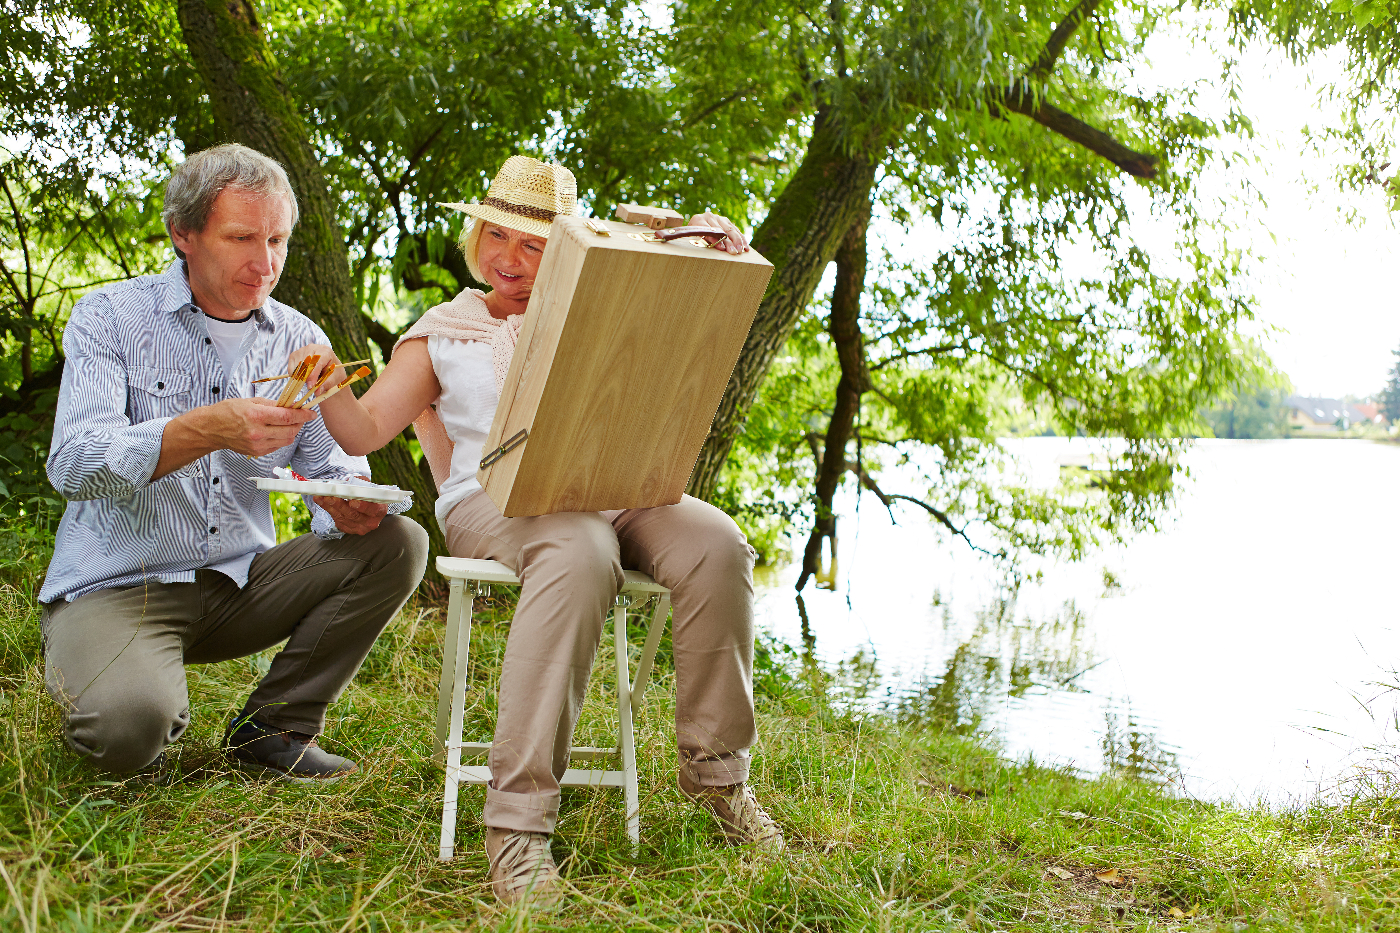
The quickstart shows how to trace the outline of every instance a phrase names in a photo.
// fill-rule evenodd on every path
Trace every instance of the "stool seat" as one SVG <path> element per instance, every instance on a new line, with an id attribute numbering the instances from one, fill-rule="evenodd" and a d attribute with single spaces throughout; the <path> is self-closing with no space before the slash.
<path id="1" fill-rule="evenodd" d="M 463 757 L 480 757 L 490 752 L 491 742 L 462 742 L 471 623 L 475 592 L 469 592 L 466 583 L 520 584 L 520 578 L 504 564 L 491 560 L 437 557 L 436 568 L 449 582 L 449 599 L 439 694 L 435 759 L 445 766 L 444 800 L 439 853 L 440 860 L 452 859 L 455 843 L 458 790 L 460 783 L 484 784 L 492 780 L 488 765 L 462 765 Z M 645 574 L 628 570 L 618 596 L 658 596 L 656 609 L 652 614 L 635 675 L 631 677 L 627 654 L 627 600 L 620 597 L 613 612 L 617 678 L 618 744 L 612 748 L 572 746 L 570 759 L 593 761 L 620 759 L 621 770 L 568 768 L 559 782 L 561 786 L 586 787 L 619 787 L 624 793 L 628 834 L 635 848 L 640 842 L 639 804 L 633 721 L 640 707 L 670 607 L 670 591 Z"/>

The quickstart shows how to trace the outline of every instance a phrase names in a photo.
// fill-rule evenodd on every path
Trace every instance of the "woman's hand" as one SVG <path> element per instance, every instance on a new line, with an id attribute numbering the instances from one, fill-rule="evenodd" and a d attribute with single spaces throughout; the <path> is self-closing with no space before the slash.
<path id="1" fill-rule="evenodd" d="M 313 356 L 320 356 L 319 360 L 307 379 L 309 385 L 314 386 L 319 383 L 329 370 L 337 370 L 325 379 L 322 391 L 339 384 L 346 379 L 346 374 L 333 349 L 327 345 L 309 344 L 294 351 L 289 355 L 288 366 L 288 373 L 294 372 L 304 359 Z"/>
<path id="2" fill-rule="evenodd" d="M 688 220 L 687 225 L 699 225 L 715 227 L 723 230 L 727 235 L 726 239 L 720 240 L 711 245 L 715 248 L 722 248 L 735 255 L 745 252 L 749 250 L 747 237 L 742 234 L 734 223 L 728 219 L 711 211 L 707 211 L 695 215 Z"/>

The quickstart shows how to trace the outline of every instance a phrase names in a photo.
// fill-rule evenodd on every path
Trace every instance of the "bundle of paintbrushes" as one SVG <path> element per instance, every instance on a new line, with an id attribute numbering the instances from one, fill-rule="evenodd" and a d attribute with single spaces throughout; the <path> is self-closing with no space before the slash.
<path id="1" fill-rule="evenodd" d="M 343 381 L 325 391 L 321 391 L 338 367 L 333 365 L 312 385 L 310 378 L 321 358 L 318 354 L 306 358 L 289 374 L 261 379 L 256 382 L 272 381 L 285 378 L 289 382 L 277 399 L 277 406 L 287 408 L 313 408 L 351 384 L 369 375 L 371 371 L 368 366 L 361 366 Z M 347 366 L 368 362 L 368 359 L 345 364 Z"/>

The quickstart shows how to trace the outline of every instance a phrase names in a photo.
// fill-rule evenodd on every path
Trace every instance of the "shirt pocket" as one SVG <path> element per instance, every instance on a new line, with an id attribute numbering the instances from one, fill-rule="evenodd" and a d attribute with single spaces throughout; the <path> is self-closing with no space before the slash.
<path id="1" fill-rule="evenodd" d="M 128 371 L 129 407 L 132 424 L 136 424 L 154 419 L 172 417 L 187 411 L 191 406 L 192 376 L 186 372 L 148 367 L 131 367 Z"/>

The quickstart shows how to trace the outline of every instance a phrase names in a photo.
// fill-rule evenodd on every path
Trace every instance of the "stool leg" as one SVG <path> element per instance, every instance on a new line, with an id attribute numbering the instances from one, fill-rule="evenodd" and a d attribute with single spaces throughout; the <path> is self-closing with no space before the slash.
<path id="1" fill-rule="evenodd" d="M 616 653 L 619 727 L 619 743 L 624 774 L 624 787 L 627 830 L 635 854 L 640 842 L 639 799 L 630 684 L 630 670 L 627 655 L 627 609 L 619 604 L 614 611 L 614 636 Z"/>
<path id="2" fill-rule="evenodd" d="M 444 795 L 439 856 L 440 861 L 453 858 L 455 839 L 467 668 L 469 656 L 472 598 L 463 592 L 463 580 L 453 580 L 451 585 L 447 625 L 447 640 L 451 645 L 450 653 L 445 645 L 442 680 L 446 683 L 449 664 L 453 673 L 449 689 L 450 709 L 445 748 L 446 753 Z M 439 727 L 441 732 L 443 706 L 440 694 Z"/>
<path id="3" fill-rule="evenodd" d="M 448 610 L 445 621 L 445 638 L 439 686 L 434 760 L 441 765 L 446 761 L 446 741 L 449 733 L 455 666 L 462 608 L 464 581 L 454 578 L 450 583 Z"/>
<path id="4" fill-rule="evenodd" d="M 634 719 L 639 714 L 642 701 L 648 686 L 649 679 L 660 640 L 665 628 L 670 608 L 670 597 L 667 593 L 659 596 L 647 634 L 636 674 L 631 684 L 630 697 L 631 707 Z"/>

